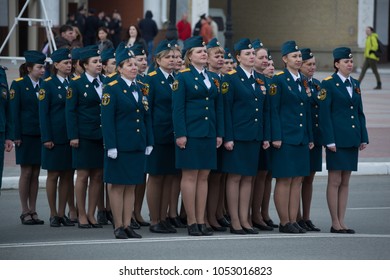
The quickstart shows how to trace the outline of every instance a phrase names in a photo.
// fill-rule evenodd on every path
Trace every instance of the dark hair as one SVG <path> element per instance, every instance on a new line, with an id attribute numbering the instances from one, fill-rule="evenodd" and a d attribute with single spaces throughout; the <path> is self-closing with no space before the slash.
<path id="1" fill-rule="evenodd" d="M 103 27 L 99 27 L 97 31 L 97 40 L 100 40 L 98 34 L 100 33 L 98 32 L 102 30 L 107 34 L 107 38 L 106 38 L 107 40 L 110 39 L 110 34 L 108 28 L 101 26 Z"/>
<path id="2" fill-rule="evenodd" d="M 334 59 L 333 68 L 334 66 L 335 72 L 336 73 L 337 73 L 339 69 L 335 66 L 335 63 L 340 61 L 342 59 Z"/>
<path id="3" fill-rule="evenodd" d="M 370 32 L 375 32 L 374 28 L 370 26 L 367 27 L 372 31 Z"/>
<path id="4" fill-rule="evenodd" d="M 85 67 L 84 64 L 88 64 L 90 59 L 91 58 L 87 58 L 85 59 L 80 59 L 79 62 L 78 61 L 80 67 L 85 71 Z"/>
<path id="5" fill-rule="evenodd" d="M 139 41 L 142 37 L 141 32 L 137 24 L 133 24 L 129 25 L 129 28 L 127 30 L 126 44 L 127 42 L 128 41 L 130 37 L 129 30 L 131 26 L 134 26 L 137 31 L 137 33 L 136 40 L 134 41 Z"/>
<path id="6" fill-rule="evenodd" d="M 236 59 L 238 66 L 240 63 L 237 58 L 237 56 L 241 54 L 241 51 L 234 51 L 234 58 Z"/>
<path id="7" fill-rule="evenodd" d="M 62 25 L 59 30 L 59 32 L 60 34 L 64 32 L 71 31 L 73 31 L 73 27 L 70 25 L 65 25 L 67 24 L 63 25 Z"/>
<path id="8" fill-rule="evenodd" d="M 33 68 L 35 64 L 36 63 L 26 62 L 22 64 L 21 64 L 19 68 L 19 76 L 22 77 L 23 77 L 29 74 L 28 68 Z"/>

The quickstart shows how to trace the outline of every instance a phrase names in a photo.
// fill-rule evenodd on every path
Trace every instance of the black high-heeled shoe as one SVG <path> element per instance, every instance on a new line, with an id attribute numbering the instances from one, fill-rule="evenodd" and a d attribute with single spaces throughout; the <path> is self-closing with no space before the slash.
<path id="1" fill-rule="evenodd" d="M 235 234 L 244 235 L 247 233 L 243 230 L 245 229 L 236 229 L 238 230 L 234 229 L 231 225 L 230 228 L 230 233 Z"/>
<path id="2" fill-rule="evenodd" d="M 208 236 L 213 235 L 213 231 L 211 229 L 211 231 L 207 228 L 206 224 L 198 224 L 199 231 L 200 231 L 202 235 Z"/>
<path id="3" fill-rule="evenodd" d="M 89 221 L 89 218 L 88 221 L 89 225 L 93 228 L 103 228 L 103 226 L 102 225 L 98 223 L 94 223 L 94 224 Z"/>
<path id="4" fill-rule="evenodd" d="M 124 229 L 124 230 L 127 235 L 128 238 L 142 238 L 142 236 L 134 231 L 130 226 L 129 226 Z"/>
<path id="5" fill-rule="evenodd" d="M 34 222 L 34 224 L 41 225 L 45 224 L 44 223 L 44 221 L 39 219 L 40 218 L 34 218 L 34 216 L 35 216 L 39 217 L 38 216 L 37 212 L 30 212 L 31 217 Z"/>
<path id="6" fill-rule="evenodd" d="M 20 217 L 21 223 L 24 225 L 34 225 L 35 223 L 33 219 L 32 218 L 27 220 L 24 218 L 29 217 L 31 217 L 30 213 L 23 213 L 25 214 L 21 214 Z"/>
<path id="7" fill-rule="evenodd" d="M 201 236 L 202 234 L 199 230 L 198 226 L 195 222 L 194 224 L 188 225 L 187 224 L 188 235 L 195 236 Z"/>
<path id="8" fill-rule="evenodd" d="M 257 229 L 253 228 L 248 228 L 242 227 L 246 234 L 259 234 L 259 231 Z"/>

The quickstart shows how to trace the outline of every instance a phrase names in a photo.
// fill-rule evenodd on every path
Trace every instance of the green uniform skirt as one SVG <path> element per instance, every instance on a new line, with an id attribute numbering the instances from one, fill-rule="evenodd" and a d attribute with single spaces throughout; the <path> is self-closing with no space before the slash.
<path id="1" fill-rule="evenodd" d="M 259 156 L 258 170 L 261 171 L 270 171 L 271 169 L 271 147 L 265 150 L 261 147 L 260 149 Z"/>
<path id="2" fill-rule="evenodd" d="M 322 171 L 322 146 L 313 146 L 315 147 L 311 150 L 310 151 L 310 172 L 313 172 Z"/>
<path id="3" fill-rule="evenodd" d="M 116 159 L 109 158 L 107 155 L 107 151 L 105 151 L 104 160 L 104 182 L 112 184 L 126 185 L 130 185 L 143 184 L 145 181 L 144 173 L 145 161 L 145 155 L 144 151 L 130 152 L 123 152 L 119 151 Z"/>
<path id="4" fill-rule="evenodd" d="M 224 149 L 223 154 L 222 171 L 226 173 L 237 174 L 244 176 L 256 176 L 258 169 L 258 164 L 259 160 L 260 146 L 261 145 L 259 141 L 234 141 L 234 147 L 232 151 Z"/>
<path id="5" fill-rule="evenodd" d="M 21 137 L 22 143 L 20 146 L 16 146 L 15 149 L 16 160 L 16 164 L 23 165 L 41 165 L 41 139 L 40 135 L 35 136 L 29 135 L 22 135 Z"/>
<path id="6" fill-rule="evenodd" d="M 345 148 L 341 148 L 337 147 L 335 152 L 333 152 L 328 149 L 326 149 L 326 160 L 327 170 L 332 170 L 353 171 L 357 171 L 358 167 L 358 149 L 357 147 Z"/>
<path id="7" fill-rule="evenodd" d="M 96 140 L 86 139 L 79 138 L 79 148 L 72 148 L 72 167 L 75 169 L 102 169 L 103 167 L 104 156 L 103 139 Z"/>
<path id="8" fill-rule="evenodd" d="M 181 169 L 190 169 L 199 170 L 204 169 L 209 170 L 217 168 L 217 156 L 216 141 L 216 137 L 208 138 L 195 138 L 187 137 L 187 143 L 185 149 L 180 149 L 176 144 L 175 147 L 176 168 Z"/>
<path id="9" fill-rule="evenodd" d="M 57 144 L 51 149 L 45 148 L 42 144 L 42 169 L 53 171 L 59 171 L 68 170 L 72 169 L 72 150 L 68 142 L 67 144 Z"/>
<path id="10" fill-rule="evenodd" d="M 151 175 L 171 175 L 178 174 L 179 170 L 175 166 L 175 143 L 169 144 L 154 144 L 151 154 L 146 156 L 146 161 L 145 172 Z"/>
<path id="11" fill-rule="evenodd" d="M 272 156 L 271 164 L 272 176 L 274 178 L 287 178 L 304 176 L 308 176 L 310 173 L 310 160 L 309 149 L 308 144 L 300 145 L 292 145 L 283 143 L 280 149 L 272 148 Z"/>

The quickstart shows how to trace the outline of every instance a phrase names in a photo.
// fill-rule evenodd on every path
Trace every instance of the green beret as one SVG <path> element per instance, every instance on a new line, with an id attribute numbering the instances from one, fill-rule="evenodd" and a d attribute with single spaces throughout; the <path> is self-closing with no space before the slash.
<path id="1" fill-rule="evenodd" d="M 225 52 L 224 55 L 224 59 L 233 59 L 232 54 L 231 54 L 229 49 L 228 48 L 224 48 Z"/>
<path id="2" fill-rule="evenodd" d="M 105 62 L 109 60 L 110 59 L 115 58 L 115 49 L 113 48 L 110 48 L 103 50 L 101 54 L 102 62 Z"/>
<path id="3" fill-rule="evenodd" d="M 252 41 L 252 45 L 255 50 L 257 49 L 264 48 L 264 46 L 262 42 L 261 43 L 260 39 L 256 39 Z"/>
<path id="4" fill-rule="evenodd" d="M 101 53 L 97 45 L 91 45 L 81 48 L 80 49 L 80 60 L 83 60 L 91 57 L 95 57 L 100 56 Z"/>
<path id="5" fill-rule="evenodd" d="M 208 49 L 216 47 L 221 47 L 220 42 L 216 39 L 218 38 L 213 38 L 213 40 L 212 38 L 206 46 L 207 50 Z"/>
<path id="6" fill-rule="evenodd" d="M 134 44 L 133 46 L 129 48 L 133 53 L 136 56 L 142 56 L 146 54 L 145 50 L 144 49 L 142 44 Z"/>
<path id="7" fill-rule="evenodd" d="M 172 50 L 172 46 L 170 41 L 166 40 L 162 40 L 157 46 L 154 52 L 154 55 L 156 55 L 161 52 L 164 51 L 168 50 Z"/>
<path id="8" fill-rule="evenodd" d="M 132 50 L 128 48 L 123 48 L 125 49 L 121 49 L 117 52 L 116 53 L 116 66 L 118 66 L 122 61 L 126 60 L 135 56 Z"/>
<path id="9" fill-rule="evenodd" d="M 290 53 L 299 51 L 299 47 L 297 46 L 295 41 L 288 41 L 282 44 L 281 50 L 282 56 L 284 56 Z"/>
<path id="10" fill-rule="evenodd" d="M 310 59 L 314 57 L 313 53 L 311 52 L 310 48 L 305 48 L 301 49 L 302 56 L 302 60 L 304 61 Z"/>
<path id="11" fill-rule="evenodd" d="M 80 48 L 74 48 L 73 50 L 72 48 L 71 54 L 72 60 L 80 60 Z"/>
<path id="12" fill-rule="evenodd" d="M 25 58 L 27 63 L 40 64 L 44 64 L 45 62 L 46 56 L 41 52 L 33 50 L 26 50 L 23 55 Z"/>
<path id="13" fill-rule="evenodd" d="M 252 49 L 253 47 L 251 41 L 247 38 L 243 38 L 234 44 L 234 51 L 239 51 L 247 49 Z"/>
<path id="14" fill-rule="evenodd" d="M 53 62 L 59 62 L 63 60 L 67 60 L 72 58 L 70 52 L 70 50 L 66 48 L 62 48 L 55 50 L 51 55 L 51 57 L 50 57 Z"/>
<path id="15" fill-rule="evenodd" d="M 349 59 L 353 57 L 352 52 L 351 54 L 351 49 L 346 47 L 340 47 L 333 50 L 333 54 L 334 60 L 343 59 Z"/>
<path id="16" fill-rule="evenodd" d="M 204 42 L 202 37 L 200 36 L 194 36 L 189 38 L 184 41 L 184 49 L 189 50 L 196 47 L 203 47 L 205 46 L 205 42 Z"/>

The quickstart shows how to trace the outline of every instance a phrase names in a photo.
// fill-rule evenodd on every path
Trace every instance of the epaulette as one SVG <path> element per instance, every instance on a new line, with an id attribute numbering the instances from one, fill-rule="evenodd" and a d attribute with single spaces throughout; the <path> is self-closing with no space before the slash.
<path id="1" fill-rule="evenodd" d="M 71 79 L 74 81 L 78 80 L 80 77 L 79 75 L 77 76 Z"/>
<path id="2" fill-rule="evenodd" d="M 155 71 L 153 71 L 149 73 L 149 74 L 147 75 L 151 77 L 157 74 L 157 72 Z"/>
<path id="3" fill-rule="evenodd" d="M 44 80 L 46 82 L 51 80 L 52 78 L 53 77 L 49 77 Z"/>
<path id="4" fill-rule="evenodd" d="M 230 71 L 229 70 L 228 74 L 231 75 L 236 73 L 237 71 L 234 69 Z"/>
<path id="5" fill-rule="evenodd" d="M 23 77 L 22 77 L 15 79 L 15 82 L 18 82 L 23 80 Z"/>
<path id="6" fill-rule="evenodd" d="M 190 70 L 190 68 L 186 68 L 184 69 L 179 71 L 180 73 L 189 72 Z"/>
<path id="7" fill-rule="evenodd" d="M 114 72 L 108 75 L 106 76 L 110 78 L 111 78 L 117 74 L 117 72 Z"/>
<path id="8" fill-rule="evenodd" d="M 119 81 L 115 80 L 107 84 L 110 86 L 112 86 L 118 83 L 118 82 Z"/>
<path id="9" fill-rule="evenodd" d="M 332 76 L 329 76 L 324 79 L 326 81 L 332 79 Z"/>
<path id="10" fill-rule="evenodd" d="M 276 74 L 278 76 L 284 74 L 284 71 L 282 71 Z"/>

